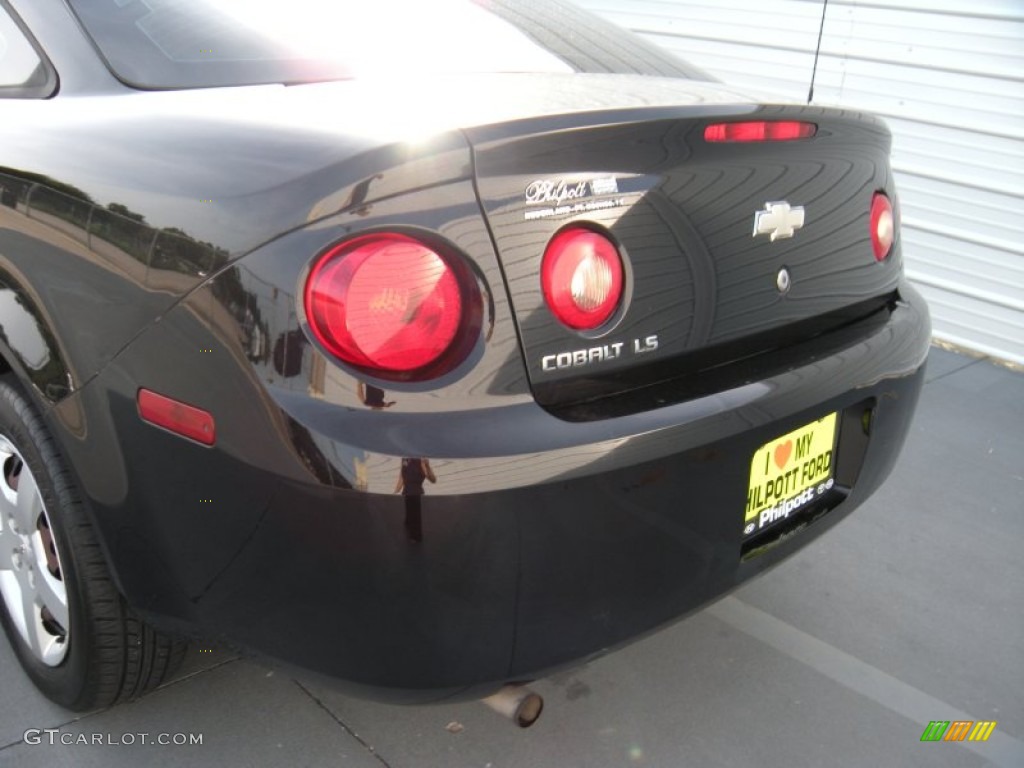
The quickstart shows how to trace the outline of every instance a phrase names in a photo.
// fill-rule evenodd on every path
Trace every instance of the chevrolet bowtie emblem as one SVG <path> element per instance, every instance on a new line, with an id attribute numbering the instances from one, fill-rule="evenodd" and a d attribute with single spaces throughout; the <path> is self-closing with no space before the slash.
<path id="1" fill-rule="evenodd" d="M 767 202 L 764 211 L 756 211 L 755 216 L 753 236 L 769 234 L 771 241 L 793 237 L 794 233 L 804 225 L 805 213 L 803 206 L 791 207 L 787 201 Z"/>

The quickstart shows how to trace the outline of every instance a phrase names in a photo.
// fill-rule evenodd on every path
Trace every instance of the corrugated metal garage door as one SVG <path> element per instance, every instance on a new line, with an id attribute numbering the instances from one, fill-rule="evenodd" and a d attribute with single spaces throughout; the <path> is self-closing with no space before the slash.
<path id="1" fill-rule="evenodd" d="M 893 161 L 902 201 L 904 249 L 907 274 L 930 300 L 936 337 L 1024 365 L 1024 2 L 1020 0 L 829 0 L 772 0 L 723 0 L 719 2 L 689 2 L 685 0 L 576 0 L 579 4 L 655 41 L 733 85 L 772 99 L 806 101 L 813 80 L 813 102 L 869 110 L 885 117 L 894 133 Z M 822 43 L 815 73 L 819 31 Z"/>

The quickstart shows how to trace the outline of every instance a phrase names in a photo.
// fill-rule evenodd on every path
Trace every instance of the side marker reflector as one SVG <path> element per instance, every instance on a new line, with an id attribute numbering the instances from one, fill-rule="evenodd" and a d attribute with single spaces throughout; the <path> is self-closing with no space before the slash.
<path id="1" fill-rule="evenodd" d="M 203 410 L 140 387 L 137 396 L 137 404 L 140 417 L 145 421 L 206 445 L 213 445 L 215 441 L 215 423 L 211 414 Z"/>

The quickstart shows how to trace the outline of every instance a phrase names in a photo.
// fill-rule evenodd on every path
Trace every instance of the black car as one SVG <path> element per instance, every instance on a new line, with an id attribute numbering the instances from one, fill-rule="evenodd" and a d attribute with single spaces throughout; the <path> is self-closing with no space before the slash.
<path id="1" fill-rule="evenodd" d="M 763 104 L 729 90 L 699 70 L 568 4 L 551 0 L 268 4 L 230 0 L 0 0 L 0 619 L 27 674 L 54 701 L 79 711 L 135 696 L 161 682 L 182 656 L 184 637 L 207 637 L 343 683 L 355 692 L 406 703 L 481 696 L 599 655 L 696 610 L 813 541 L 869 497 L 892 470 L 916 406 L 930 334 L 926 305 L 904 279 L 888 129 L 872 115 L 807 106 Z"/>

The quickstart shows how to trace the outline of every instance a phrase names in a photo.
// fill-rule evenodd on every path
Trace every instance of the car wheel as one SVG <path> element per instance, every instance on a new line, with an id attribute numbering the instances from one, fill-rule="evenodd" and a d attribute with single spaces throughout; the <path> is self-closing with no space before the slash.
<path id="1" fill-rule="evenodd" d="M 186 649 L 183 641 L 155 631 L 132 612 L 114 585 L 96 535 L 82 501 L 46 427 L 10 373 L 0 377 L 0 619 L 24 670 L 46 697 L 67 708 L 78 711 L 94 709 L 139 696 L 159 684 L 179 665 Z"/>

